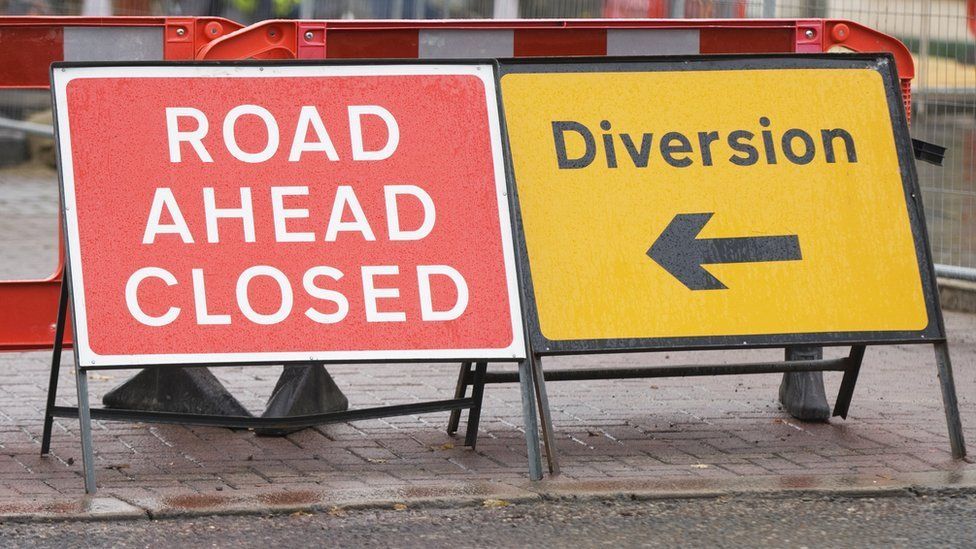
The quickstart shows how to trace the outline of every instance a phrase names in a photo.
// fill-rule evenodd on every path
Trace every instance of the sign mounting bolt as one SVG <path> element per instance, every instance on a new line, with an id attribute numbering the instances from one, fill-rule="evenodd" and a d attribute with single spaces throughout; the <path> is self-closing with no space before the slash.
<path id="1" fill-rule="evenodd" d="M 814 38 L 815 34 L 815 31 L 811 29 L 807 29 L 804 34 L 806 38 L 810 39 Z"/>
<path id="2" fill-rule="evenodd" d="M 304 36 L 307 41 L 311 41 L 313 39 L 314 35 L 312 31 L 307 31 L 304 35 Z"/>
<path id="3" fill-rule="evenodd" d="M 176 29 L 176 35 L 180 37 L 181 37 L 185 36 L 186 32 L 186 29 L 181 27 Z"/>

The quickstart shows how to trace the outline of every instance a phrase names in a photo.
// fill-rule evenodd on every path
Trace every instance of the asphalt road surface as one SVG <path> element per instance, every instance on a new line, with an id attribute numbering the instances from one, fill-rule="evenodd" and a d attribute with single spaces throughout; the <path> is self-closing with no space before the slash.
<path id="1" fill-rule="evenodd" d="M 513 504 L 489 499 L 483 506 L 448 509 L 333 510 L 316 514 L 302 513 L 269 517 L 239 516 L 105 522 L 8 523 L 0 525 L 0 545 L 7 547 L 288 547 L 326 546 L 343 547 L 658 547 L 690 546 L 699 547 L 971 547 L 976 545 L 976 495 L 869 498 L 734 498 L 663 501 L 550 502 Z"/>

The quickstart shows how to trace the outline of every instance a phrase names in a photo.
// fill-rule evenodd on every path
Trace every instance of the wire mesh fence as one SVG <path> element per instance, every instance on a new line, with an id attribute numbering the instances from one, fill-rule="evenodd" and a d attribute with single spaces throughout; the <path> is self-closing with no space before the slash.
<path id="1" fill-rule="evenodd" d="M 688 18 L 827 18 L 850 19 L 899 38 L 913 51 L 917 72 L 913 87 L 913 136 L 948 148 L 944 166 L 918 165 L 935 262 L 963 269 L 955 272 L 976 278 L 976 40 L 976 0 L 0 0 L 0 14 L 19 15 L 220 15 L 245 23 L 270 17 L 296 17 L 321 19 L 446 18 L 520 17 L 525 18 L 630 17 Z M 46 91 L 0 90 L 0 118 L 44 122 L 49 100 Z M 27 145 L 16 137 L 24 133 L 0 127 L 0 164 L 27 153 Z"/>

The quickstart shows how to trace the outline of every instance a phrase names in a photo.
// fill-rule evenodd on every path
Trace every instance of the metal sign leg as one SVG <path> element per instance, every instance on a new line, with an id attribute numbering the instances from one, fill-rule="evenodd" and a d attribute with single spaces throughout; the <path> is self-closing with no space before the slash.
<path id="1" fill-rule="evenodd" d="M 519 363 L 519 377 L 522 403 L 523 423 L 525 434 L 530 480 L 542 480 L 542 470 L 536 409 L 534 382 L 529 358 Z"/>
<path id="2" fill-rule="evenodd" d="M 835 404 L 833 412 L 833 416 L 839 416 L 846 420 L 850 404 L 865 352 L 867 346 L 861 345 L 853 345 L 848 358 L 848 364 L 844 374 Z"/>
<path id="3" fill-rule="evenodd" d="M 957 459 L 966 457 L 966 451 L 956 393 L 947 342 L 943 341 L 934 344 L 937 365 L 947 423 L 952 456 Z"/>
<path id="4" fill-rule="evenodd" d="M 471 370 L 473 363 L 469 362 L 463 362 L 461 366 L 456 386 L 454 397 L 456 399 L 461 399 L 465 397 L 470 378 L 472 374 Z M 451 412 L 446 430 L 447 434 L 451 436 L 455 435 L 458 429 L 461 413 L 461 409 L 451 411 Z"/>
<path id="5" fill-rule="evenodd" d="M 67 280 L 62 280 L 59 302 L 49 384 L 47 398 L 43 428 L 41 447 L 41 456 L 49 454 L 53 423 L 52 409 L 55 407 L 64 335 L 67 314 L 68 296 L 68 285 Z"/>
<path id="6" fill-rule="evenodd" d="M 465 445 L 474 449 L 476 445 L 483 397 L 485 382 L 485 377 L 487 366 L 487 362 L 478 362 L 476 364 L 472 388 L 472 397 L 474 400 L 474 405 L 469 409 L 467 426 L 466 430 Z"/>
<path id="7" fill-rule="evenodd" d="M 93 452 L 93 447 L 87 376 L 87 372 L 80 369 L 76 364 L 76 380 L 78 396 L 78 414 L 80 426 L 85 489 L 87 494 L 94 494 L 96 490 L 96 485 Z"/>
<path id="8" fill-rule="evenodd" d="M 541 357 L 532 353 L 528 359 L 531 361 L 536 394 L 541 422 L 543 438 L 550 475 L 558 475 L 560 470 L 558 460 L 557 451 L 555 446 L 552 422 L 547 393 L 544 375 L 541 364 Z"/>

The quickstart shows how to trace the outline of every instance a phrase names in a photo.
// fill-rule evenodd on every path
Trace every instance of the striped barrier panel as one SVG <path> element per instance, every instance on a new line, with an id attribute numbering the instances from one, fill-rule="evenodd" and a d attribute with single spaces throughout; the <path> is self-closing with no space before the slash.
<path id="1" fill-rule="evenodd" d="M 207 17 L 0 17 L 0 88 L 47 88 L 49 64 L 56 61 L 121 61 L 279 59 L 482 58 L 560 56 L 619 56 L 706 55 L 760 53 L 820 53 L 833 51 L 886 52 L 894 54 L 906 108 L 910 108 L 910 85 L 915 69 L 909 50 L 897 39 L 850 21 L 814 19 L 756 19 L 691 20 L 669 19 L 557 20 L 420 20 L 360 21 L 268 20 L 246 27 L 226 19 Z M 63 250 L 56 273 L 44 280 L 0 281 L 0 351 L 52 348 L 63 265 Z M 70 343 L 70 328 L 65 340 Z"/>

